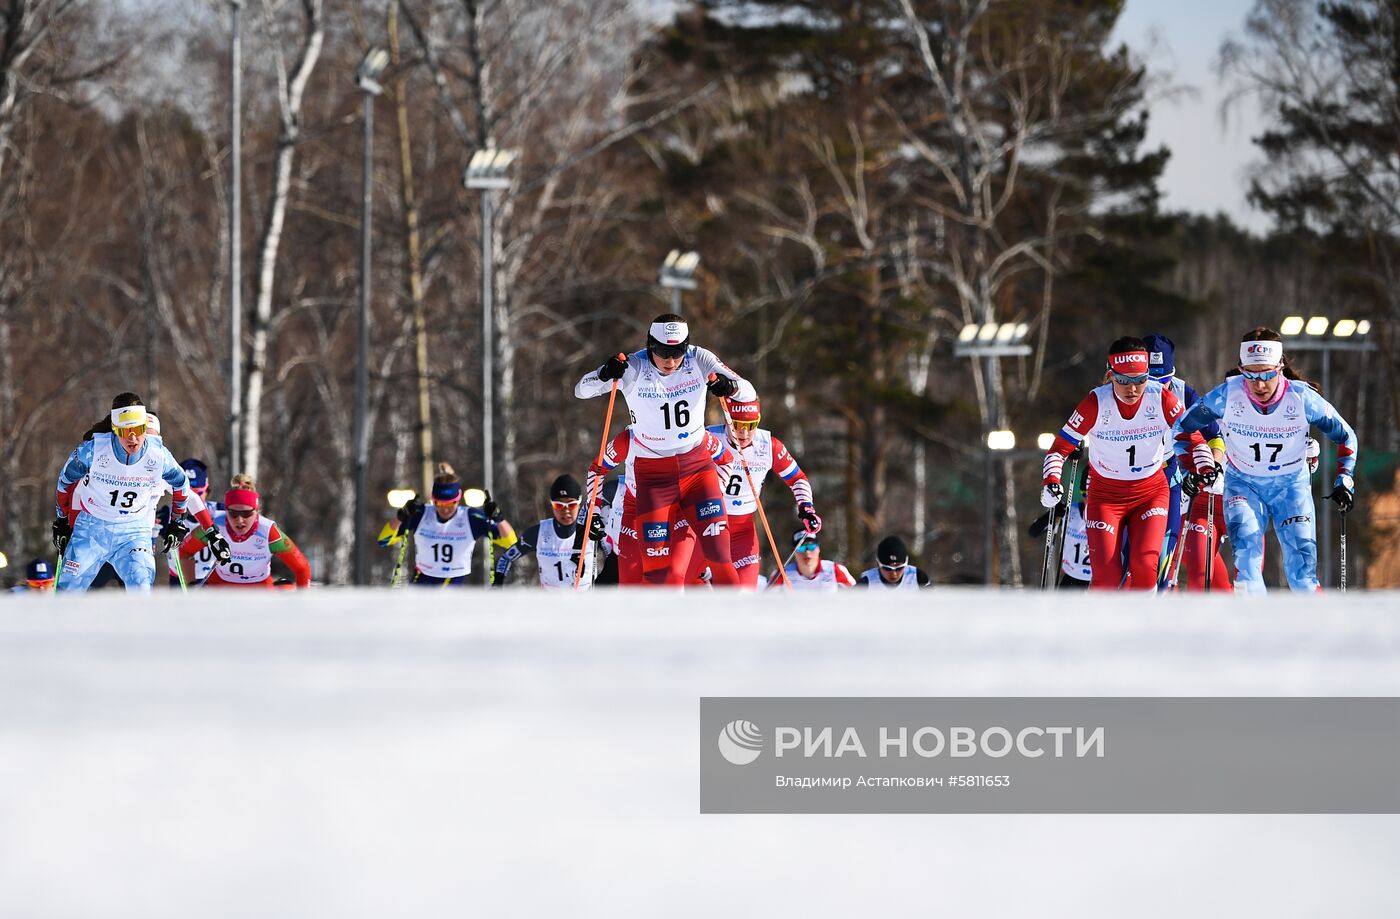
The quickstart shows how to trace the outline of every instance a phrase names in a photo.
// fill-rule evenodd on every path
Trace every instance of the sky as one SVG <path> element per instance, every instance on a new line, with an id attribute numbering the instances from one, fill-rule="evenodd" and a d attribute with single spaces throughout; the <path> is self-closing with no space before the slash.
<path id="1" fill-rule="evenodd" d="M 1255 231 L 1267 231 L 1268 219 L 1245 201 L 1248 167 L 1261 159 L 1249 139 L 1262 130 L 1263 122 L 1252 105 L 1236 105 L 1224 123 L 1219 110 L 1226 93 L 1214 71 L 1220 45 L 1228 34 L 1240 35 L 1253 0 L 1128 0 L 1115 34 L 1146 61 L 1153 75 L 1192 92 L 1177 92 L 1152 103 L 1149 127 L 1149 146 L 1165 143 L 1173 152 L 1163 179 L 1163 208 L 1210 213 L 1222 211 L 1241 224 Z"/>

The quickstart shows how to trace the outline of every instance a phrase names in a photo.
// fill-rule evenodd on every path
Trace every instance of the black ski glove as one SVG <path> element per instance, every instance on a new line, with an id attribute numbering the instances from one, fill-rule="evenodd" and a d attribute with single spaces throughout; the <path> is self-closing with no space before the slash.
<path id="1" fill-rule="evenodd" d="M 606 528 L 601 514 L 595 512 L 592 517 L 589 527 L 589 539 L 595 541 L 600 541 L 606 536 Z"/>
<path id="2" fill-rule="evenodd" d="M 426 505 L 416 494 L 396 511 L 396 515 L 399 521 L 404 524 L 408 524 L 424 513 Z"/>
<path id="3" fill-rule="evenodd" d="M 718 398 L 727 398 L 732 396 L 738 391 L 737 383 L 731 378 L 717 374 L 712 374 L 707 384 L 709 391 Z"/>
<path id="4" fill-rule="evenodd" d="M 72 527 L 66 517 L 61 517 L 54 520 L 52 527 L 52 541 L 55 548 L 61 553 L 65 552 L 66 546 L 72 537 Z"/>
<path id="5" fill-rule="evenodd" d="M 216 527 L 208 527 L 201 535 L 209 547 L 217 563 L 221 565 L 227 565 L 231 560 L 231 549 L 228 542 Z"/>
<path id="6" fill-rule="evenodd" d="M 627 362 L 625 356 L 619 353 L 608 358 L 598 370 L 598 376 L 601 381 L 621 380 L 627 368 Z"/>
<path id="7" fill-rule="evenodd" d="M 159 535 L 164 553 L 170 554 L 175 549 L 189 531 L 180 520 L 172 517 L 161 528 Z"/>
<path id="8" fill-rule="evenodd" d="M 1346 515 L 1354 506 L 1354 492 L 1353 481 L 1350 476 L 1340 475 L 1335 482 L 1333 491 L 1327 497 L 1337 503 L 1339 512 Z"/>

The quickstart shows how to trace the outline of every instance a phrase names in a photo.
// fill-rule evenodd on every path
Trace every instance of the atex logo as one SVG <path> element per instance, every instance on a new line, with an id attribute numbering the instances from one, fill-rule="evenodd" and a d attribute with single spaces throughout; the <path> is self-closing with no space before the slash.
<path id="1" fill-rule="evenodd" d="M 725 725 L 718 736 L 718 746 L 721 753 L 728 762 L 735 765 L 747 765 L 757 759 L 763 749 L 763 737 L 759 728 L 752 722 L 745 720 L 734 720 Z"/>

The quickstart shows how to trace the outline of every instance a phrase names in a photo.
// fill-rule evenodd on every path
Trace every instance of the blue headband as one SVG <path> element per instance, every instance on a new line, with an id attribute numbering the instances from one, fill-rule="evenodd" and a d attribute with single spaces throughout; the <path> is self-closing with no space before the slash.
<path id="1" fill-rule="evenodd" d="M 434 483 L 432 490 L 432 496 L 435 501 L 449 501 L 454 500 L 460 497 L 462 491 L 460 482 L 453 482 L 449 483 Z"/>

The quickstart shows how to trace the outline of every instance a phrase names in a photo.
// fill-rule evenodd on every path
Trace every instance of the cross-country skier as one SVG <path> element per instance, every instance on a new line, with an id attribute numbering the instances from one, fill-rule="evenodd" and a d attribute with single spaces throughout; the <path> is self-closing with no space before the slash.
<path id="1" fill-rule="evenodd" d="M 917 589 L 929 586 L 930 580 L 926 572 L 909 563 L 909 551 L 903 539 L 897 535 L 890 535 L 881 540 L 876 551 L 877 566 L 864 571 L 857 580 L 856 586 L 865 588 L 882 587 L 892 589 Z"/>
<path id="2" fill-rule="evenodd" d="M 580 510 L 582 503 L 583 488 L 573 475 L 564 474 L 557 477 L 550 486 L 549 494 L 552 516 L 527 528 L 516 542 L 497 559 L 492 587 L 503 587 L 515 562 L 524 554 L 535 554 L 538 565 L 540 586 L 552 589 L 569 589 L 573 587 L 579 559 L 582 553 L 584 569 L 579 582 L 579 589 L 589 589 L 594 581 L 597 563 L 595 547 L 606 536 L 603 516 L 595 511 L 586 540 Z"/>
<path id="3" fill-rule="evenodd" d="M 261 514 L 260 496 L 250 475 L 240 474 L 233 477 L 230 488 L 224 495 L 224 508 L 213 515 L 217 527 L 229 542 L 231 553 L 230 560 L 216 563 L 205 582 L 205 586 L 274 587 L 271 562 L 274 555 L 291 570 L 296 588 L 310 587 L 311 566 L 289 536 L 282 532 L 274 520 Z M 196 573 L 196 559 L 208 546 L 207 540 L 197 533 L 191 535 L 180 548 L 180 559 L 187 581 L 192 581 Z"/>
<path id="4" fill-rule="evenodd" d="M 1155 588 L 1166 522 L 1169 487 L 1161 467 L 1168 452 L 1164 436 L 1184 411 L 1171 391 L 1150 378 L 1147 345 L 1139 338 L 1122 336 L 1108 348 L 1106 381 L 1083 399 L 1044 457 L 1042 503 L 1046 508 L 1058 503 L 1063 492 L 1060 479 L 1064 460 L 1084 441 L 1093 473 L 1086 504 L 1086 519 L 1094 589 L 1128 588 L 1142 590 Z M 1125 539 L 1128 546 L 1126 581 L 1121 550 Z"/>
<path id="5" fill-rule="evenodd" d="M 788 582 L 794 590 L 807 591 L 834 592 L 840 588 L 855 586 L 855 580 L 843 564 L 822 559 L 817 535 L 804 530 L 796 531 L 793 538 L 795 545 L 793 560 L 784 567 Z M 782 574 L 775 570 L 767 579 L 766 591 L 784 591 Z"/>
<path id="6" fill-rule="evenodd" d="M 465 586 L 471 571 L 473 550 L 478 539 L 490 538 L 495 546 L 504 550 L 514 544 L 516 535 L 510 524 L 502 518 L 498 505 L 487 495 L 486 502 L 479 508 L 462 506 L 462 483 L 448 463 L 440 463 L 432 487 L 433 514 L 416 496 L 397 511 L 397 519 L 386 524 L 378 537 L 381 546 L 396 546 L 411 533 L 414 541 L 415 568 L 412 583 L 424 586 Z M 489 583 L 490 572 L 485 573 Z"/>
<path id="7" fill-rule="evenodd" d="M 1358 446 L 1355 432 L 1333 406 L 1292 370 L 1278 333 L 1264 326 L 1246 332 L 1240 345 L 1239 372 L 1209 392 L 1175 424 L 1177 454 L 1194 452 L 1199 470 L 1205 461 L 1204 445 L 1191 445 L 1189 438 L 1213 421 L 1218 421 L 1225 437 L 1224 517 L 1234 557 L 1236 591 L 1259 593 L 1266 591 L 1262 573 L 1265 530 L 1271 518 L 1280 544 L 1288 583 L 1296 591 L 1320 590 L 1316 569 L 1315 512 L 1307 460 L 1309 426 L 1315 426 L 1337 446 L 1337 465 L 1330 497 L 1345 514 L 1354 503 L 1354 475 Z M 1205 475 L 1198 484 L 1209 484 L 1214 475 Z"/>
<path id="8" fill-rule="evenodd" d="M 1092 578 L 1087 533 L 1084 496 L 1087 492 L 1088 463 L 1079 463 L 1076 477 L 1077 481 L 1073 487 L 1067 489 L 1070 493 L 1064 510 L 1065 518 L 1060 563 L 1060 574 L 1057 581 L 1057 587 L 1063 589 L 1088 589 Z M 1044 540 L 1050 521 L 1051 510 L 1047 511 L 1030 525 L 1029 534 L 1033 539 Z"/>
<path id="9" fill-rule="evenodd" d="M 54 590 L 54 571 L 52 563 L 48 560 L 43 558 L 35 558 L 29 562 L 26 567 L 24 580 L 10 588 L 10 592 L 47 592 Z"/>
<path id="10" fill-rule="evenodd" d="M 730 553 L 723 494 L 715 467 L 702 445 L 706 390 L 717 397 L 752 401 L 756 396 L 753 387 L 707 350 L 691 345 L 688 326 L 678 314 L 662 314 L 650 325 L 646 348 L 626 356 L 616 355 L 578 381 L 574 392 L 577 398 L 592 398 L 609 393 L 611 381 L 618 380 L 632 417 L 637 524 L 642 543 L 643 578 L 648 585 L 667 583 L 670 557 L 647 551 L 664 549 L 670 540 L 670 519 L 676 508 L 694 528 L 716 584 L 735 587 L 739 582 Z"/>
<path id="11" fill-rule="evenodd" d="M 147 436 L 147 412 L 138 395 L 128 392 L 114 398 L 107 432 L 97 433 L 80 443 L 65 463 L 56 488 L 56 518 L 53 524 L 53 539 L 63 558 L 59 590 L 86 590 L 104 563 L 110 563 L 130 591 L 146 591 L 154 584 L 155 570 L 150 534 L 152 508 L 167 484 L 172 489 L 173 519 L 162 528 L 161 539 L 167 550 L 177 545 L 187 532 L 180 520 L 187 508 L 199 523 L 217 557 L 227 559 L 228 547 L 200 498 L 191 491 L 186 474 L 158 436 Z"/>
<path id="12" fill-rule="evenodd" d="M 786 446 L 767 429 L 759 428 L 760 404 L 757 398 L 751 401 L 729 400 L 728 411 L 732 424 L 710 426 L 707 430 L 723 440 L 735 454 L 733 461 L 720 466 L 719 470 L 726 503 L 731 556 L 742 586 L 755 589 L 761 569 L 759 535 L 754 525 L 758 503 L 747 477 L 752 476 L 753 486 L 761 491 L 769 471 L 775 472 L 790 489 L 796 504 L 796 514 L 805 531 L 815 534 L 821 530 L 821 520 L 814 507 L 810 481 Z M 687 582 L 694 581 L 704 567 L 704 557 L 697 554 L 690 562 Z"/>
<path id="13" fill-rule="evenodd" d="M 620 582 L 620 546 L 623 506 L 626 496 L 626 487 L 621 478 L 615 478 L 602 483 L 598 490 L 595 513 L 603 518 L 604 537 L 600 545 L 604 553 L 604 558 L 594 582 L 598 585 L 617 586 Z"/>
<path id="14" fill-rule="evenodd" d="M 209 488 L 208 467 L 201 459 L 191 457 L 182 461 L 181 465 L 187 475 L 192 491 L 203 500 L 213 515 L 223 508 L 218 501 L 210 501 L 208 495 Z M 194 558 L 194 581 L 203 581 L 213 569 L 215 562 L 211 548 L 206 545 Z M 177 552 L 167 556 L 168 577 L 172 587 L 179 584 L 176 567 L 179 563 Z M 157 512 L 157 524 L 162 527 L 168 522 L 170 514 L 169 505 L 162 505 Z M 182 521 L 190 530 L 195 521 L 187 512 Z"/>
<path id="15" fill-rule="evenodd" d="M 1182 484 L 1188 471 L 1172 452 L 1164 466 L 1170 489 L 1167 524 L 1158 575 L 1158 590 L 1169 589 L 1175 555 L 1181 544 L 1183 509 Z M 1185 410 L 1189 411 L 1200 398 L 1198 393 L 1177 374 L 1174 359 L 1175 343 L 1165 335 L 1150 334 L 1143 338 L 1149 352 L 1149 373 L 1152 379 L 1170 389 Z M 1223 452 L 1224 444 L 1217 426 L 1211 425 L 1201 433 L 1211 447 Z M 1187 496 L 1187 503 L 1194 503 L 1194 496 Z M 1200 564 L 1203 578 L 1204 560 Z"/>

